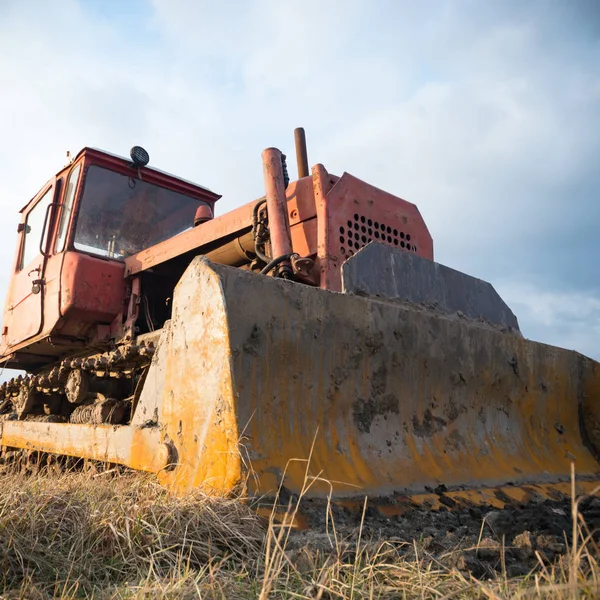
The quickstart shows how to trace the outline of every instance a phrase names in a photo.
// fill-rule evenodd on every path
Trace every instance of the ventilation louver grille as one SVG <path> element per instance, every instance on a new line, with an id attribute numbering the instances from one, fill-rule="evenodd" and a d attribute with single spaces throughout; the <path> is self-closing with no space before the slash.
<path id="1" fill-rule="evenodd" d="M 348 220 L 345 226 L 339 226 L 339 232 L 340 252 L 344 257 L 348 257 L 354 254 L 360 249 L 373 240 L 385 243 L 413 252 L 417 252 L 417 247 L 412 242 L 410 233 L 393 228 L 385 223 L 366 218 L 364 215 L 354 214 L 353 220 Z"/>

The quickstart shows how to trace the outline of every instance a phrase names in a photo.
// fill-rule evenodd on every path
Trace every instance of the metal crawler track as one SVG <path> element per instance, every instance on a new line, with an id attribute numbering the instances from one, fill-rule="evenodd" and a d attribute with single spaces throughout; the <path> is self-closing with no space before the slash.
<path id="1" fill-rule="evenodd" d="M 122 423 L 131 416 L 126 408 L 134 399 L 136 381 L 150 363 L 155 350 L 152 342 L 142 342 L 123 345 L 107 352 L 65 359 L 37 374 L 16 377 L 0 385 L 0 421 L 13 420 L 29 420 L 53 422 L 92 423 Z"/>

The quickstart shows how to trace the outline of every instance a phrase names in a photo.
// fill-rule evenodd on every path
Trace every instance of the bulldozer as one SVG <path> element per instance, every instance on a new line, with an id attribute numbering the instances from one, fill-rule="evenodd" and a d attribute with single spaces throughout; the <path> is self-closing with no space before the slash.
<path id="1" fill-rule="evenodd" d="M 598 363 L 578 353 L 524 339 L 516 317 L 491 284 L 435 262 L 432 237 L 416 205 L 347 173 L 337 177 L 319 163 L 309 170 L 304 129 L 295 129 L 298 178 L 290 181 L 286 156 L 276 147 L 261 152 L 265 194 L 223 215 L 214 215 L 220 194 L 150 166 L 148 151 L 134 145 L 128 159 L 86 146 L 21 209 L 16 249 L 2 321 L 0 361 L 4 368 L 26 371 L 0 387 L 0 446 L 4 462 L 35 456 L 100 461 L 154 474 L 159 482 L 180 495 L 198 489 L 217 496 L 242 490 L 249 498 L 272 497 L 281 492 L 350 504 L 364 497 L 389 511 L 410 502 L 434 507 L 485 503 L 495 505 L 570 494 L 574 464 L 578 491 L 588 492 L 598 484 L 600 467 L 600 371 Z"/>

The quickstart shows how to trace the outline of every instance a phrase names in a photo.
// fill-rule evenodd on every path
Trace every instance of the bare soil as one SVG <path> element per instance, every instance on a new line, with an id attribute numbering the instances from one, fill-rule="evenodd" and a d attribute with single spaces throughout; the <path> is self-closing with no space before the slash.
<path id="1" fill-rule="evenodd" d="M 307 552 L 348 555 L 354 553 L 358 542 L 378 544 L 385 540 L 407 558 L 425 559 L 444 567 L 455 568 L 479 578 L 501 574 L 510 577 L 525 575 L 540 567 L 540 563 L 552 564 L 563 559 L 571 547 L 572 523 L 570 501 L 538 500 L 526 504 L 500 509 L 491 507 L 431 510 L 424 508 L 412 508 L 396 516 L 385 516 L 375 509 L 369 508 L 362 514 L 348 511 L 339 507 L 331 507 L 328 514 L 334 518 L 327 518 L 328 511 L 322 506 L 305 509 L 305 514 L 310 515 L 312 529 L 293 532 L 287 546 L 291 557 L 302 561 Z M 600 543 L 600 498 L 588 497 L 579 501 L 579 513 L 583 518 L 590 545 L 596 548 Z"/>

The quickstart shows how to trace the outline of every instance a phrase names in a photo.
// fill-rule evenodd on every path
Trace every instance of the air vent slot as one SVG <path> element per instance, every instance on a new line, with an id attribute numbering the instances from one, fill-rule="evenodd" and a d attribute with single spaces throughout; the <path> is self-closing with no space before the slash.
<path id="1" fill-rule="evenodd" d="M 355 213 L 352 220 L 348 220 L 345 226 L 339 226 L 339 232 L 340 252 L 342 256 L 346 258 L 353 255 L 359 250 L 373 240 L 395 246 L 411 252 L 417 252 L 417 246 L 412 243 L 411 234 L 406 231 L 401 231 L 383 222 L 375 221 L 360 214 Z"/>

